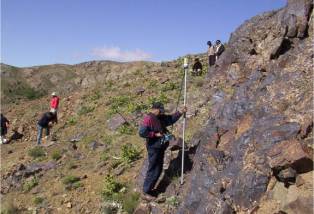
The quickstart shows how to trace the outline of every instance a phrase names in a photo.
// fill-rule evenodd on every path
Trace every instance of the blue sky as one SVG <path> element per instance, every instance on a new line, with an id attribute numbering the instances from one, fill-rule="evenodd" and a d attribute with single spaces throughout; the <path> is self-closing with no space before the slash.
<path id="1" fill-rule="evenodd" d="M 156 61 L 171 60 L 186 54 L 206 52 L 206 41 L 219 39 L 226 42 L 233 31 L 247 19 L 262 12 L 280 8 L 286 4 L 286 0 L 171 0 L 1 0 L 1 62 L 8 64 L 22 67 L 27 66 L 60 63 L 73 64 L 85 61 L 107 59 L 119 61 L 145 60 Z"/>

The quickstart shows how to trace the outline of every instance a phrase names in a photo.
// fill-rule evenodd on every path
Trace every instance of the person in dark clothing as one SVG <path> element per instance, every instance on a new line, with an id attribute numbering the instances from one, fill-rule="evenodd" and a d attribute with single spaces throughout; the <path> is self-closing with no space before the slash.
<path id="1" fill-rule="evenodd" d="M 40 145 L 41 143 L 41 141 L 43 129 L 46 129 L 46 136 L 48 137 L 50 133 L 49 123 L 53 122 L 52 123 L 56 121 L 56 115 L 54 113 L 50 112 L 46 112 L 46 114 L 45 112 L 39 121 L 38 120 L 37 126 L 38 130 L 37 139 L 37 144 Z"/>
<path id="2" fill-rule="evenodd" d="M 209 63 L 208 68 L 210 69 L 211 66 L 215 65 L 216 58 L 215 54 L 215 50 L 210 41 L 207 42 L 208 48 L 208 65 Z"/>
<path id="3" fill-rule="evenodd" d="M 224 52 L 225 48 L 223 44 L 222 44 L 220 40 L 217 40 L 216 43 L 215 48 L 215 52 L 216 60 L 218 60 L 219 56 Z"/>
<path id="4" fill-rule="evenodd" d="M 192 74 L 199 76 L 202 74 L 202 65 L 200 61 L 199 62 L 199 58 L 197 58 L 196 57 L 195 62 L 193 66 L 193 72 Z"/>
<path id="5" fill-rule="evenodd" d="M 3 142 L 3 144 L 8 142 L 8 141 L 5 137 L 5 136 L 7 133 L 9 126 L 9 121 L 1 112 L 1 137 L 0 141 L 1 141 L 0 143 L 2 144 Z"/>
<path id="6" fill-rule="evenodd" d="M 139 131 L 140 136 L 146 139 L 146 146 L 148 154 L 148 168 L 144 182 L 143 188 L 143 192 L 144 196 L 148 197 L 152 197 L 154 187 L 158 179 L 162 172 L 163 162 L 165 150 L 166 150 L 169 143 L 166 138 L 167 138 L 169 133 L 166 127 L 175 123 L 187 110 L 185 106 L 182 111 L 178 111 L 171 115 L 166 115 L 163 104 L 159 102 L 155 102 L 152 106 L 151 111 L 144 117 L 143 121 L 140 126 Z"/>

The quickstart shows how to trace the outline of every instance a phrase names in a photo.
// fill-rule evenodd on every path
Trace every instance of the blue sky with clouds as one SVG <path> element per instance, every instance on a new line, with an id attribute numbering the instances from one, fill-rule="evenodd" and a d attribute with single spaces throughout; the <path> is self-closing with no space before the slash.
<path id="1" fill-rule="evenodd" d="M 219 39 L 226 42 L 233 31 L 247 19 L 262 12 L 280 8 L 286 4 L 286 0 L 170 0 L 1 0 L 1 62 L 17 66 L 26 66 L 59 63 L 73 64 L 85 61 L 106 59 L 120 61 L 146 60 L 155 61 L 161 61 L 170 60 L 186 54 L 206 52 L 206 41 Z"/>

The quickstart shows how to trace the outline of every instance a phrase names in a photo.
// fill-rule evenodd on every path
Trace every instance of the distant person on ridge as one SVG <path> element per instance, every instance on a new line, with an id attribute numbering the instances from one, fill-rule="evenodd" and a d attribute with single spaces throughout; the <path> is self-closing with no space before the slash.
<path id="1" fill-rule="evenodd" d="M 50 95 L 52 96 L 50 103 L 50 112 L 51 112 L 55 114 L 55 118 L 56 118 L 55 120 L 56 124 L 58 120 L 57 119 L 57 114 L 59 103 L 59 99 L 61 99 L 57 96 L 56 92 L 54 92 Z"/>
<path id="2" fill-rule="evenodd" d="M 182 111 L 178 111 L 171 115 L 166 115 L 165 112 L 164 106 L 161 102 L 156 102 L 152 104 L 151 111 L 145 116 L 141 125 L 139 129 L 139 135 L 146 139 L 146 146 L 148 154 L 148 168 L 144 182 L 143 189 L 143 193 L 144 199 L 149 200 L 154 200 L 154 193 L 153 189 L 158 179 L 162 172 L 163 166 L 164 154 L 169 144 L 170 138 L 171 138 L 167 129 L 167 127 L 175 123 L 187 110 L 185 106 Z"/>
<path id="3" fill-rule="evenodd" d="M 40 145 L 41 143 L 41 141 L 43 129 L 46 129 L 46 137 L 47 139 L 50 133 L 50 126 L 49 128 L 50 123 L 51 123 L 55 122 L 56 118 L 56 114 L 51 112 L 47 112 L 42 115 L 42 116 L 39 120 L 37 124 L 38 131 L 37 138 L 37 144 Z"/>
<path id="4" fill-rule="evenodd" d="M 207 42 L 208 48 L 208 71 L 209 71 L 211 66 L 215 65 L 216 58 L 215 55 L 215 50 L 210 41 Z"/>
<path id="5" fill-rule="evenodd" d="M 199 76 L 202 74 L 202 65 L 200 61 L 199 62 L 199 58 L 195 58 L 195 62 L 193 66 L 193 72 L 192 74 Z"/>
<path id="6" fill-rule="evenodd" d="M 8 141 L 5 137 L 5 136 L 7 133 L 9 126 L 9 121 L 1 112 L 1 135 L 0 144 L 4 144 L 8 142 Z"/>
<path id="7" fill-rule="evenodd" d="M 215 51 L 216 61 L 217 61 L 221 54 L 224 52 L 225 48 L 223 44 L 222 44 L 220 40 L 217 40 L 216 43 L 215 47 Z"/>

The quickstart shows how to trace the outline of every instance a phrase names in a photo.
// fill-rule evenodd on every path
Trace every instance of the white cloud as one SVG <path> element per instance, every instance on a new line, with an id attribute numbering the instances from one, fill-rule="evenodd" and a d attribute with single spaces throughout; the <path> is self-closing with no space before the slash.
<path id="1" fill-rule="evenodd" d="M 121 50 L 121 48 L 117 47 L 104 47 L 102 48 L 94 48 L 91 52 L 92 55 L 97 57 L 100 58 L 108 60 L 125 61 L 136 61 L 147 60 L 151 58 L 153 56 L 152 55 L 142 50 L 138 49 L 132 50 L 133 51 L 125 50 Z"/>

